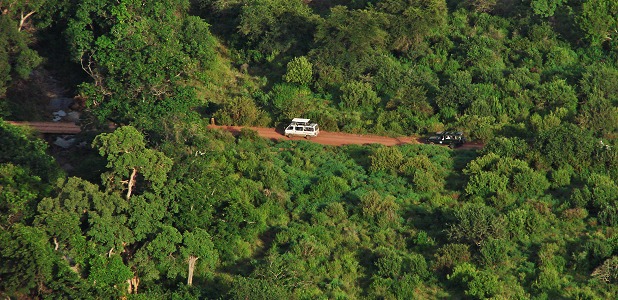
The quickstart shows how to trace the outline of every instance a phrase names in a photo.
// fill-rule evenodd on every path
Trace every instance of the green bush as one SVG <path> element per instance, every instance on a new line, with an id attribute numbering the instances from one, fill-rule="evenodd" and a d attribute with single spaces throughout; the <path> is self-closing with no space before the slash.
<path id="1" fill-rule="evenodd" d="M 389 173 L 396 173 L 399 169 L 404 159 L 403 155 L 400 150 L 396 147 L 380 147 L 373 152 L 370 156 L 371 163 L 369 169 L 370 171 L 374 172 L 383 171 Z"/>

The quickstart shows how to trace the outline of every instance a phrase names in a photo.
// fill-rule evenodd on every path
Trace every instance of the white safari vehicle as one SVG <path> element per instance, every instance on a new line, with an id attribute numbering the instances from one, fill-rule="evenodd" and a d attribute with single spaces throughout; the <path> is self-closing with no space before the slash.
<path id="1" fill-rule="evenodd" d="M 314 123 L 310 123 L 310 119 L 293 118 L 291 124 L 286 127 L 285 132 L 285 137 L 296 136 L 302 136 L 306 138 L 313 137 L 317 137 L 319 133 L 319 129 L 318 124 Z"/>

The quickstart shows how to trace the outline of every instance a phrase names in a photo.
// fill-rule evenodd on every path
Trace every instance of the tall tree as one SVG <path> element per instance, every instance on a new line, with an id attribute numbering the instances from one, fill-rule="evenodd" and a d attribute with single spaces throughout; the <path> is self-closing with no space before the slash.
<path id="1" fill-rule="evenodd" d="M 53 262 L 52 248 L 48 245 L 47 236 L 40 229 L 33 227 L 17 224 L 9 230 L 0 230 L 0 258 L 3 262 L 0 265 L 0 289 L 9 292 L 15 292 L 22 288 L 29 290 L 37 289 L 41 292 L 46 282 L 51 278 Z"/>
<path id="2" fill-rule="evenodd" d="M 615 134 L 618 130 L 618 70 L 610 64 L 594 64 L 586 68 L 586 70 L 583 74 L 579 84 L 584 95 L 584 101 L 580 105 L 577 118 L 579 124 L 593 131 L 598 134 Z"/>
<path id="3" fill-rule="evenodd" d="M 377 2 L 377 9 L 389 14 L 389 30 L 392 49 L 403 52 L 413 49 L 422 42 L 424 38 L 434 35 L 439 35 L 445 27 L 447 18 L 447 9 L 445 0 L 388 0 Z"/>
<path id="4" fill-rule="evenodd" d="M 541 133 L 537 138 L 535 142 L 535 146 L 543 155 L 542 160 L 556 167 L 560 167 L 569 165 L 577 170 L 581 170 L 589 167 L 592 161 L 592 154 L 598 142 L 593 136 L 591 132 L 581 128 L 573 124 L 567 123 L 567 124 L 558 126 Z"/>
<path id="5" fill-rule="evenodd" d="M 137 183 L 139 174 L 150 183 L 152 188 L 156 190 L 162 186 L 167 178 L 167 174 L 171 168 L 172 161 L 161 152 L 147 148 L 142 134 L 133 127 L 129 126 L 124 126 L 111 133 L 104 133 L 96 137 L 93 142 L 93 146 L 99 149 L 99 153 L 107 158 L 108 162 L 107 167 L 111 169 L 110 172 L 103 174 L 103 179 L 107 184 L 108 188 L 112 188 L 116 187 L 126 191 L 126 199 L 129 200 Z"/>
<path id="6" fill-rule="evenodd" d="M 618 2 L 611 0 L 587 0 L 582 3 L 581 10 L 578 20 L 579 25 L 586 34 L 591 44 L 598 45 L 618 38 Z"/>
<path id="7" fill-rule="evenodd" d="M 30 43 L 30 34 L 20 30 L 23 24 L 18 25 L 18 21 L 12 18 L 12 15 L 5 9 L 0 16 L 0 100 L 4 97 L 8 86 L 14 81 L 20 79 L 27 79 L 30 75 L 33 69 L 41 63 L 42 59 L 37 52 L 29 47 Z M 8 110 L 2 108 L 2 104 L 0 101 L 0 117 L 8 115 Z M 0 10 L 4 8 L 0 2 Z"/>
<path id="8" fill-rule="evenodd" d="M 239 31 L 247 39 L 250 47 L 258 50 L 265 59 L 268 55 L 272 57 L 290 50 L 303 49 L 309 49 L 315 24 L 314 18 L 310 8 L 304 1 L 298 0 L 251 0 L 245 2 L 241 9 Z M 303 51 L 299 54 L 304 54 Z"/>
<path id="9" fill-rule="evenodd" d="M 94 114 L 101 119 L 110 119 L 123 123 L 133 123 L 138 127 L 153 130 L 160 130 L 174 125 L 174 120 L 194 115 L 190 109 L 198 103 L 194 89 L 187 84 L 188 80 L 198 78 L 196 71 L 209 67 L 214 57 L 214 41 L 208 30 L 208 25 L 199 19 L 187 17 L 189 0 L 169 0 L 154 2 L 147 2 L 132 0 L 124 0 L 113 2 L 90 0 L 80 2 L 75 15 L 69 22 L 66 35 L 72 48 L 72 57 L 92 77 L 92 81 L 80 85 L 80 92 L 86 99 Z"/>
<path id="10" fill-rule="evenodd" d="M 213 268 L 218 260 L 218 255 L 214 247 L 211 237 L 206 230 L 197 228 L 192 231 L 186 231 L 183 235 L 183 246 L 181 250 L 182 257 L 188 262 L 187 284 L 191 286 L 193 282 L 193 278 L 197 263 L 199 258 L 201 268 L 198 267 L 197 270 L 207 270 Z"/>
<path id="11" fill-rule="evenodd" d="M 34 215 L 37 202 L 43 197 L 48 196 L 55 181 L 63 176 L 63 172 L 56 163 L 53 157 L 47 154 L 48 145 L 43 141 L 32 136 L 26 129 L 11 125 L 0 119 L 0 227 L 23 221 L 29 222 Z"/>
<path id="12" fill-rule="evenodd" d="M 71 177 L 67 180 L 58 183 L 58 195 L 53 198 L 45 198 L 39 203 L 36 224 L 45 228 L 53 241 L 57 251 L 65 252 L 78 261 L 86 259 L 84 251 L 84 238 L 96 244 L 98 252 L 109 256 L 113 253 L 122 252 L 124 245 L 133 243 L 134 239 L 133 234 L 127 226 L 127 218 L 128 204 L 119 195 L 100 191 L 99 186 L 75 177 Z"/>
<path id="13" fill-rule="evenodd" d="M 558 8 L 566 2 L 565 0 L 531 0 L 530 5 L 534 12 L 536 14 L 540 15 L 544 17 L 549 17 L 553 16 L 557 8 Z"/>
<path id="14" fill-rule="evenodd" d="M 383 13 L 372 10 L 350 10 L 343 6 L 336 6 L 331 9 L 330 14 L 318 25 L 315 37 L 316 47 L 310 52 L 310 56 L 316 63 L 316 68 L 323 68 L 327 65 L 335 66 L 347 71 L 352 78 L 361 75 L 368 69 L 375 67 L 378 63 L 377 58 L 386 53 L 385 48 L 388 38 L 388 34 L 384 28 L 387 21 Z"/>

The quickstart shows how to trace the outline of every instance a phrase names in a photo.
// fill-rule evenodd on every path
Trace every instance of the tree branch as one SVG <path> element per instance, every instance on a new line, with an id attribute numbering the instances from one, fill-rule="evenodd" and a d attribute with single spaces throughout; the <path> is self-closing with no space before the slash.
<path id="1" fill-rule="evenodd" d="M 126 200 L 129 200 L 131 196 L 133 188 L 134 187 L 137 174 L 137 168 L 133 168 L 132 174 L 131 174 L 128 185 L 128 189 L 126 197 Z"/>
<path id="2" fill-rule="evenodd" d="M 33 13 L 34 15 L 35 11 L 31 11 L 24 16 L 23 12 L 21 12 L 21 18 L 19 24 L 18 31 L 22 31 L 23 26 L 27 18 L 29 18 Z"/>

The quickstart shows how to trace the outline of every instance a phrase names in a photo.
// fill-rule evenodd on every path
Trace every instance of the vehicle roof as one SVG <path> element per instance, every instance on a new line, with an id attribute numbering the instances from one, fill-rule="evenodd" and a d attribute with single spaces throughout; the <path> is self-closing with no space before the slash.
<path id="1" fill-rule="evenodd" d="M 307 123 L 311 120 L 310 119 L 298 118 L 294 118 L 293 117 L 292 122 L 299 123 Z"/>

